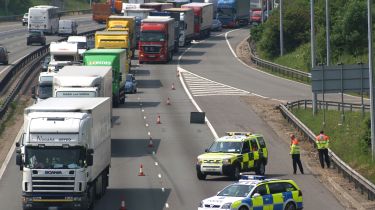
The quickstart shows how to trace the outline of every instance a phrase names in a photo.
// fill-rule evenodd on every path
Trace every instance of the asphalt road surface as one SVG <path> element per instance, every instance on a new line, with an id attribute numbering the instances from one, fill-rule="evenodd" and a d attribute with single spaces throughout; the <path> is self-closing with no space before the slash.
<path id="1" fill-rule="evenodd" d="M 212 133 L 206 124 L 190 124 L 189 120 L 190 112 L 197 111 L 184 91 L 176 76 L 177 60 L 179 56 L 175 56 L 175 60 L 168 64 L 147 64 L 134 67 L 133 70 L 139 83 L 137 94 L 128 95 L 125 106 L 113 110 L 115 122 L 112 131 L 112 166 L 110 172 L 110 185 L 106 195 L 96 203 L 95 210 L 119 209 L 121 200 L 124 200 L 128 210 L 160 210 L 164 209 L 185 210 L 196 209 L 201 200 L 215 194 L 221 189 L 232 182 L 224 177 L 210 177 L 205 181 L 200 181 L 196 178 L 195 169 L 196 156 L 204 151 L 211 143 L 214 137 Z M 292 169 L 288 145 L 283 142 L 264 121 L 257 116 L 243 101 L 242 97 L 249 92 L 276 98 L 283 100 L 305 99 L 308 94 L 308 87 L 250 70 L 236 60 L 231 53 L 223 36 L 218 36 L 195 45 L 181 58 L 181 67 L 214 82 L 218 82 L 228 88 L 233 87 L 243 90 L 239 95 L 229 91 L 224 95 L 210 95 L 203 91 L 202 96 L 194 96 L 219 135 L 223 135 L 225 131 L 240 131 L 249 130 L 264 134 L 268 145 L 270 157 L 266 170 L 269 176 L 275 178 L 294 178 L 303 190 L 305 209 L 344 209 L 330 192 L 307 169 L 305 175 L 291 175 Z M 13 158 L 0 182 L 0 210 L 21 209 L 21 173 L 15 165 Z M 247 36 L 248 30 L 243 29 L 230 33 L 230 42 L 234 46 Z M 16 53 L 18 58 L 27 53 L 23 45 Z M 142 163 L 145 176 L 138 176 L 139 168 Z M 152 137 L 154 146 L 148 147 L 150 135 Z M 161 124 L 157 124 L 157 116 L 160 116 Z M 171 106 L 165 103 L 170 97 Z M 176 90 L 171 90 L 173 84 Z M 191 84 L 186 80 L 191 89 Z M 203 89 L 208 88 L 203 85 Z"/>

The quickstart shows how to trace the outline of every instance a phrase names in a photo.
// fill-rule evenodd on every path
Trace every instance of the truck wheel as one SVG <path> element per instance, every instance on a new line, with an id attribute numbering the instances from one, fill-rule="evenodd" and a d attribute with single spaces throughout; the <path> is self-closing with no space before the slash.
<path id="1" fill-rule="evenodd" d="M 261 161 L 256 168 L 255 172 L 257 176 L 258 175 L 264 175 L 265 173 L 265 166 L 263 162 L 264 161 Z"/>
<path id="2" fill-rule="evenodd" d="M 200 170 L 197 170 L 197 178 L 200 180 L 205 180 L 207 175 L 202 173 Z"/>
<path id="3" fill-rule="evenodd" d="M 290 202 L 288 203 L 286 204 L 288 205 L 286 205 L 284 210 L 296 210 L 296 207 L 294 203 Z"/>

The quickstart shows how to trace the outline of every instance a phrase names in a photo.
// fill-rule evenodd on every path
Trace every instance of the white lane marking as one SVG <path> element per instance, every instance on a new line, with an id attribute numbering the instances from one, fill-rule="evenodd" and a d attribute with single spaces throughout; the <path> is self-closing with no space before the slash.
<path id="1" fill-rule="evenodd" d="M 20 138 L 22 134 L 22 130 L 24 129 L 21 128 L 18 133 L 9 151 L 8 152 L 8 153 L 0 169 L 0 180 L 1 180 L 4 173 L 8 165 L 11 158 L 12 158 L 13 152 L 15 149 L 15 145 L 16 143 Z"/>
<path id="2" fill-rule="evenodd" d="M 248 95 L 251 93 L 250 92 L 236 88 L 217 82 L 211 80 L 185 70 L 185 71 L 181 72 L 182 76 L 186 79 L 186 83 L 191 92 L 193 96 L 200 96 L 221 95 Z"/>
<path id="3" fill-rule="evenodd" d="M 238 59 L 238 57 L 230 44 L 230 43 L 227 37 L 229 33 L 239 30 L 240 29 L 234 29 L 236 30 L 231 30 L 225 33 L 225 38 L 228 46 L 234 56 L 234 57 Z"/>

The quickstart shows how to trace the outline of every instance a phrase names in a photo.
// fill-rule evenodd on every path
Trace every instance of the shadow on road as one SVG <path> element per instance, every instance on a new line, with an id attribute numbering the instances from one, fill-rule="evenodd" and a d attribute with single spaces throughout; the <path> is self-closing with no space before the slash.
<path id="1" fill-rule="evenodd" d="M 152 151 L 157 151 L 160 144 L 160 139 L 153 139 L 152 142 L 152 147 L 149 147 L 150 141 L 149 139 L 112 139 L 111 143 L 112 157 L 136 157 L 147 156 L 152 154 Z"/>
<path id="2" fill-rule="evenodd" d="M 186 56 L 202 56 L 207 52 L 195 51 L 188 51 L 183 55 Z"/>
<path id="3" fill-rule="evenodd" d="M 214 43 L 210 43 L 204 42 L 202 43 L 196 44 L 195 43 L 194 48 L 210 48 L 214 46 L 216 44 Z"/>
<path id="4" fill-rule="evenodd" d="M 160 80 L 138 80 L 138 88 L 158 88 L 162 87 L 162 84 Z"/>
<path id="5" fill-rule="evenodd" d="M 181 59 L 180 62 L 180 64 L 187 65 L 195 64 L 199 64 L 201 61 L 202 60 L 192 59 Z"/>
<path id="6" fill-rule="evenodd" d="M 150 70 L 146 70 L 136 69 L 137 70 L 132 70 L 136 76 L 145 76 L 150 75 Z"/>
<path id="7" fill-rule="evenodd" d="M 115 210 L 120 209 L 121 201 L 124 200 L 126 205 L 126 209 L 133 210 L 144 210 L 148 209 L 157 210 L 161 210 L 165 209 L 165 205 L 171 192 L 171 189 L 165 189 L 164 192 L 159 188 L 149 189 L 144 189 L 130 188 L 128 189 L 108 189 L 104 197 L 95 204 L 95 210 Z"/>
<path id="8" fill-rule="evenodd" d="M 139 108 L 144 107 L 142 108 L 156 107 L 161 103 L 159 102 L 143 102 L 145 101 L 139 102 L 128 102 L 126 101 L 124 105 L 120 105 L 120 108 Z"/>

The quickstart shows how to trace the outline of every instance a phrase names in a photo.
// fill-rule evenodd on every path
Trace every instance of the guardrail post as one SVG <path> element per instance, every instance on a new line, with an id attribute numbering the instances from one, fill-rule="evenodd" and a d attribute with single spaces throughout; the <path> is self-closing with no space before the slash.
<path id="1" fill-rule="evenodd" d="M 307 102 L 308 101 L 304 100 L 304 107 L 305 111 L 307 107 Z"/>

